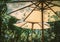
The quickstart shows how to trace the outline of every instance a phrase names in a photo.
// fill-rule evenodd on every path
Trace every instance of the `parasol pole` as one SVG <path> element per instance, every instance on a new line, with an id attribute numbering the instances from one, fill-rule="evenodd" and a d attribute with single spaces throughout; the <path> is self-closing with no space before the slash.
<path id="1" fill-rule="evenodd" d="M 43 4 L 43 0 L 41 2 L 41 11 L 42 23 L 42 35 L 41 42 L 44 42 L 44 25 L 43 14 L 44 9 Z"/>
<path id="2" fill-rule="evenodd" d="M 33 42 L 32 33 L 33 35 L 33 29 L 34 23 L 32 23 L 32 29 L 31 27 L 32 31 L 32 32 L 31 36 L 32 40 L 31 42 Z"/>

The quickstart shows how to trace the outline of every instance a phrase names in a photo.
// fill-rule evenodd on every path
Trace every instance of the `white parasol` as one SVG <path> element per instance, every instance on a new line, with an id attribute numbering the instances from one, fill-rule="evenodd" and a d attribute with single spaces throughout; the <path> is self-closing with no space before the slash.
<path id="1" fill-rule="evenodd" d="M 57 13 L 56 15 L 56 11 L 60 11 L 60 6 L 57 2 L 59 1 L 52 1 L 42 0 L 28 1 L 27 0 L 25 1 L 18 1 L 18 3 L 15 3 L 16 1 L 12 3 L 8 3 L 8 5 L 7 3 L 8 9 L 12 9 L 12 10 L 9 14 L 12 16 L 17 17 L 15 18 L 20 19 L 20 21 L 13 25 L 15 25 L 19 27 L 30 29 L 33 29 L 31 30 L 36 29 L 42 29 L 42 42 L 44 42 L 44 29 L 50 28 L 50 25 L 47 23 L 45 22 L 49 22 L 49 18 L 51 17 L 48 17 L 54 15 L 60 17 Z M 51 21 L 57 21 L 53 18 L 51 18 Z M 15 7 L 12 5 L 17 4 L 15 5 L 19 7 Z M 24 4 L 22 3 L 24 2 Z M 21 3 L 20 4 L 20 2 L 21 2 Z M 21 6 L 21 4 L 22 4 L 22 5 Z M 49 14 L 48 15 L 48 13 L 49 13 Z"/>

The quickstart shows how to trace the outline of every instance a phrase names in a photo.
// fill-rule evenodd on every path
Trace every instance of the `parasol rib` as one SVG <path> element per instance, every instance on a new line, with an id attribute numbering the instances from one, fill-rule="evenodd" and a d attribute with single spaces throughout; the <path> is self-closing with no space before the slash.
<path id="1" fill-rule="evenodd" d="M 55 6 L 56 6 L 60 7 L 60 5 L 55 4 L 50 2 L 46 2 Z"/>
<path id="2" fill-rule="evenodd" d="M 46 10 L 50 10 L 47 6 L 45 9 Z M 53 7 L 55 6 L 51 6 L 49 7 Z"/>
<path id="3" fill-rule="evenodd" d="M 48 6 L 43 6 L 46 7 Z M 49 4 L 50 6 L 50 3 Z"/>
<path id="4" fill-rule="evenodd" d="M 42 27 L 38 22 L 37 24 L 41 27 Z"/>
<path id="5" fill-rule="evenodd" d="M 34 7 L 34 8 L 28 15 L 24 20 L 25 21 L 31 14 L 35 9 L 36 8 L 38 7 Z M 38 6 L 40 4 L 39 2 Z"/>
<path id="6" fill-rule="evenodd" d="M 47 24 L 43 24 L 45 25 L 49 27 L 51 27 Z"/>
<path id="7" fill-rule="evenodd" d="M 30 5 L 24 7 L 16 10 L 9 13 L 7 14 L 10 14 L 23 9 L 27 7 L 29 7 L 34 4 L 30 4 Z"/>
<path id="8" fill-rule="evenodd" d="M 47 5 L 43 7 L 45 7 L 45 9 L 48 9 L 49 10 L 47 6 Z M 50 2 L 48 3 L 47 1 L 48 5 L 51 5 L 50 3 L 52 2 Z M 54 5 L 50 6 L 48 7 L 54 7 Z"/>
<path id="9" fill-rule="evenodd" d="M 35 6 L 41 9 L 39 6 L 32 2 Z M 40 4 L 40 3 L 39 2 L 39 4 Z"/>
<path id="10" fill-rule="evenodd" d="M 50 7 L 49 6 L 49 5 L 45 3 L 48 7 L 49 8 L 50 8 L 52 12 L 53 12 L 59 17 L 54 10 Z"/>
<path id="11" fill-rule="evenodd" d="M 22 25 L 21 26 L 21 27 L 25 25 L 27 22 Z"/>
<path id="12" fill-rule="evenodd" d="M 24 20 L 25 21 L 31 14 L 34 10 L 35 10 L 36 6 L 28 15 Z"/>

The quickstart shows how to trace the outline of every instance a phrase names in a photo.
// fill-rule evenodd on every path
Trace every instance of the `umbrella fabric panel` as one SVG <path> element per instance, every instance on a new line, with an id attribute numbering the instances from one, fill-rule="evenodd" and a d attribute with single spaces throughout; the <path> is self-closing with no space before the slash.
<path id="1" fill-rule="evenodd" d="M 41 23 L 35 23 L 33 26 L 33 28 L 32 27 L 32 23 L 22 22 L 23 23 L 19 23 L 13 24 L 19 27 L 26 28 L 26 29 L 42 29 L 42 27 Z M 44 29 L 49 29 L 50 27 L 50 26 L 48 23 L 44 23 Z"/>

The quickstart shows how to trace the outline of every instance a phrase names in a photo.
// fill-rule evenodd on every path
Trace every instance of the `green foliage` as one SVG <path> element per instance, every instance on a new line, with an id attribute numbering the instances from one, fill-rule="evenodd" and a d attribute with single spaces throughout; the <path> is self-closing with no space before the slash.
<path id="1" fill-rule="evenodd" d="M 33 31 L 28 29 L 23 29 L 21 27 L 17 27 L 13 25 L 15 23 L 19 20 L 17 19 L 15 17 L 10 16 L 7 14 L 7 7 L 5 2 L 6 2 L 6 0 L 0 0 L 1 3 L 0 3 L 0 18 L 1 20 L 0 21 L 1 24 L 0 24 L 1 30 L 0 30 L 1 36 L 0 37 L 1 39 L 0 39 L 0 42 L 41 42 L 41 32 L 42 30 L 33 30 Z M 60 38 L 59 38 L 60 36 L 59 36 L 60 34 L 59 34 L 60 32 L 59 31 L 60 30 L 59 28 L 60 22 L 57 21 L 57 22 L 55 22 L 55 25 L 56 27 L 54 27 L 54 22 L 48 22 L 48 24 L 50 24 L 51 27 L 50 29 L 46 29 L 46 30 L 44 30 L 44 37 L 45 37 L 45 42 L 57 42 L 57 40 L 56 39 L 58 39 L 59 40 Z M 55 20 L 58 20 L 58 17 L 53 15 L 53 16 L 51 16 L 51 18 L 55 18 Z M 10 0 L 8 0 L 9 2 Z M 56 24 L 56 23 L 58 23 Z M 58 32 L 59 32 L 59 33 Z M 57 34 L 58 33 L 58 34 Z M 59 42 L 59 41 L 58 42 Z"/>

